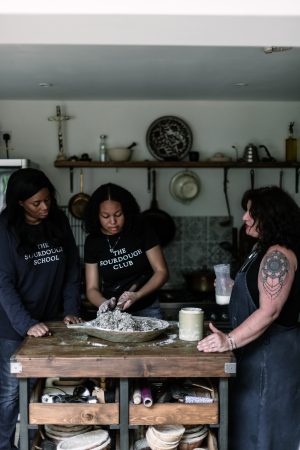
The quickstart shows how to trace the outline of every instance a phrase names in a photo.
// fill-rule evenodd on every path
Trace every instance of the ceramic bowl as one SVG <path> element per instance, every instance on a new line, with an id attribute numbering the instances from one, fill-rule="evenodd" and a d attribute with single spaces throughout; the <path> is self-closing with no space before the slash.
<path id="1" fill-rule="evenodd" d="M 132 153 L 133 150 L 128 148 L 123 147 L 120 147 L 116 148 L 108 148 L 107 152 L 109 160 L 112 161 L 119 162 L 126 161 L 130 160 Z"/>

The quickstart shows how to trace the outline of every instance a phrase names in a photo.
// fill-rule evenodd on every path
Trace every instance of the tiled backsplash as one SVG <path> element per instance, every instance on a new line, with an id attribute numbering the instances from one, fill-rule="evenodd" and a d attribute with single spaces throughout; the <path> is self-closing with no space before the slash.
<path id="1" fill-rule="evenodd" d="M 164 248 L 164 253 L 169 267 L 170 275 L 168 286 L 175 288 L 184 285 L 183 272 L 189 272 L 200 269 L 204 266 L 212 269 L 214 264 L 225 263 L 229 263 L 233 260 L 229 251 L 223 249 L 219 243 L 226 242 L 232 245 L 232 229 L 231 224 L 226 223 L 228 217 L 174 217 L 176 228 L 176 233 L 173 241 Z M 84 243 L 86 235 L 83 229 L 83 222 L 73 217 L 69 212 L 67 207 L 61 207 L 67 215 L 79 249 L 80 255 L 83 261 Z"/>
<path id="2" fill-rule="evenodd" d="M 174 217 L 176 228 L 176 234 L 174 239 L 164 250 L 165 256 L 169 266 L 170 276 L 168 283 L 171 287 L 178 287 L 184 284 L 184 279 L 181 272 L 191 272 L 206 266 L 212 270 L 214 264 L 225 263 L 230 263 L 232 259 L 231 253 L 220 246 L 220 242 L 227 242 L 232 245 L 232 228 L 230 224 L 225 225 L 227 217 Z"/>

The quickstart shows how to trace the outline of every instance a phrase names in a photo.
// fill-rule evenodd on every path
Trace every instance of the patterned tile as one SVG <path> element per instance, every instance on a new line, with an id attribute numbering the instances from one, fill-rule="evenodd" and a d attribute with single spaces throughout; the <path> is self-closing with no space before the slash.
<path id="1" fill-rule="evenodd" d="M 183 221 L 183 240 L 186 241 L 196 241 L 203 240 L 206 238 L 207 226 L 207 221 L 205 217 L 185 217 Z"/>
<path id="2" fill-rule="evenodd" d="M 208 241 L 216 241 L 218 242 L 227 241 L 231 242 L 232 238 L 232 225 L 230 224 L 225 226 L 221 225 L 229 218 L 226 216 L 224 217 L 209 217 L 208 220 L 208 233 L 207 237 Z"/>
<path id="3" fill-rule="evenodd" d="M 192 242 L 186 241 L 182 243 L 182 257 L 181 262 L 183 270 L 187 267 L 199 268 L 206 263 L 207 255 L 207 247 L 206 242 L 204 240 L 196 242 Z"/>
<path id="4" fill-rule="evenodd" d="M 184 218 L 182 217 L 173 217 L 173 218 L 175 225 L 176 230 L 175 234 L 174 239 L 173 241 L 177 242 L 182 240 L 183 236 L 183 224 Z"/>
<path id="5" fill-rule="evenodd" d="M 164 247 L 163 252 L 166 259 L 169 267 L 173 266 L 176 267 L 176 266 L 181 259 L 181 243 L 179 242 L 173 242 L 168 245 L 169 246 Z"/>
<path id="6" fill-rule="evenodd" d="M 223 249 L 216 243 L 209 243 L 209 249 L 207 261 L 207 265 L 212 268 L 214 265 L 219 264 L 226 263 L 230 263 L 232 262 L 232 258 L 231 254 L 227 251 Z"/>

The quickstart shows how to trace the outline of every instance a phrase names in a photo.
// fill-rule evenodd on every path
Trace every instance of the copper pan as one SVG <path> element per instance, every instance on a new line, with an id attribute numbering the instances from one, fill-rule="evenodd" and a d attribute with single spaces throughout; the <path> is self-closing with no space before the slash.
<path id="1" fill-rule="evenodd" d="M 69 201 L 68 207 L 69 211 L 72 215 L 74 217 L 81 220 L 84 219 L 85 211 L 87 205 L 90 199 L 89 195 L 83 192 L 83 173 L 81 169 L 80 176 L 80 192 L 72 196 L 70 200 Z"/>

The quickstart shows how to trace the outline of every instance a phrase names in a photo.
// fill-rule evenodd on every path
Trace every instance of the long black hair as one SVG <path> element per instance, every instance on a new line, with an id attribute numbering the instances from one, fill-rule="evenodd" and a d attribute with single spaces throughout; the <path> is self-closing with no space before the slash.
<path id="1" fill-rule="evenodd" d="M 249 190 L 244 193 L 242 200 L 242 206 L 246 211 L 248 202 L 250 202 L 250 207 L 249 212 L 251 216 L 256 224 L 259 235 L 259 244 L 264 250 L 275 244 L 284 246 L 291 249 L 300 249 L 300 208 L 291 196 L 282 189 L 276 186 L 270 186 Z"/>
<path id="2" fill-rule="evenodd" d="M 140 216 L 140 208 L 134 196 L 126 189 L 118 185 L 112 183 L 108 183 L 102 185 L 95 190 L 90 199 L 85 211 L 85 228 L 88 233 L 95 235 L 101 234 L 101 229 L 99 219 L 99 207 L 102 202 L 109 200 L 120 202 L 125 219 L 124 229 L 129 229 L 134 226 Z"/>
<path id="3" fill-rule="evenodd" d="M 5 198 L 6 202 L 6 206 L 3 212 L 7 217 L 8 224 L 13 230 L 19 242 L 19 248 L 26 252 L 34 249 L 41 236 L 53 243 L 62 245 L 64 236 L 63 215 L 57 205 L 55 188 L 45 174 L 41 170 L 30 168 L 24 168 L 13 172 L 8 181 Z M 41 226 L 42 231 L 39 237 L 32 227 L 32 234 L 28 230 L 28 226 L 25 220 L 25 213 L 24 208 L 20 205 L 20 201 L 24 201 L 28 199 L 44 188 L 48 189 L 50 195 L 51 203 L 48 216 L 42 221 Z"/>

